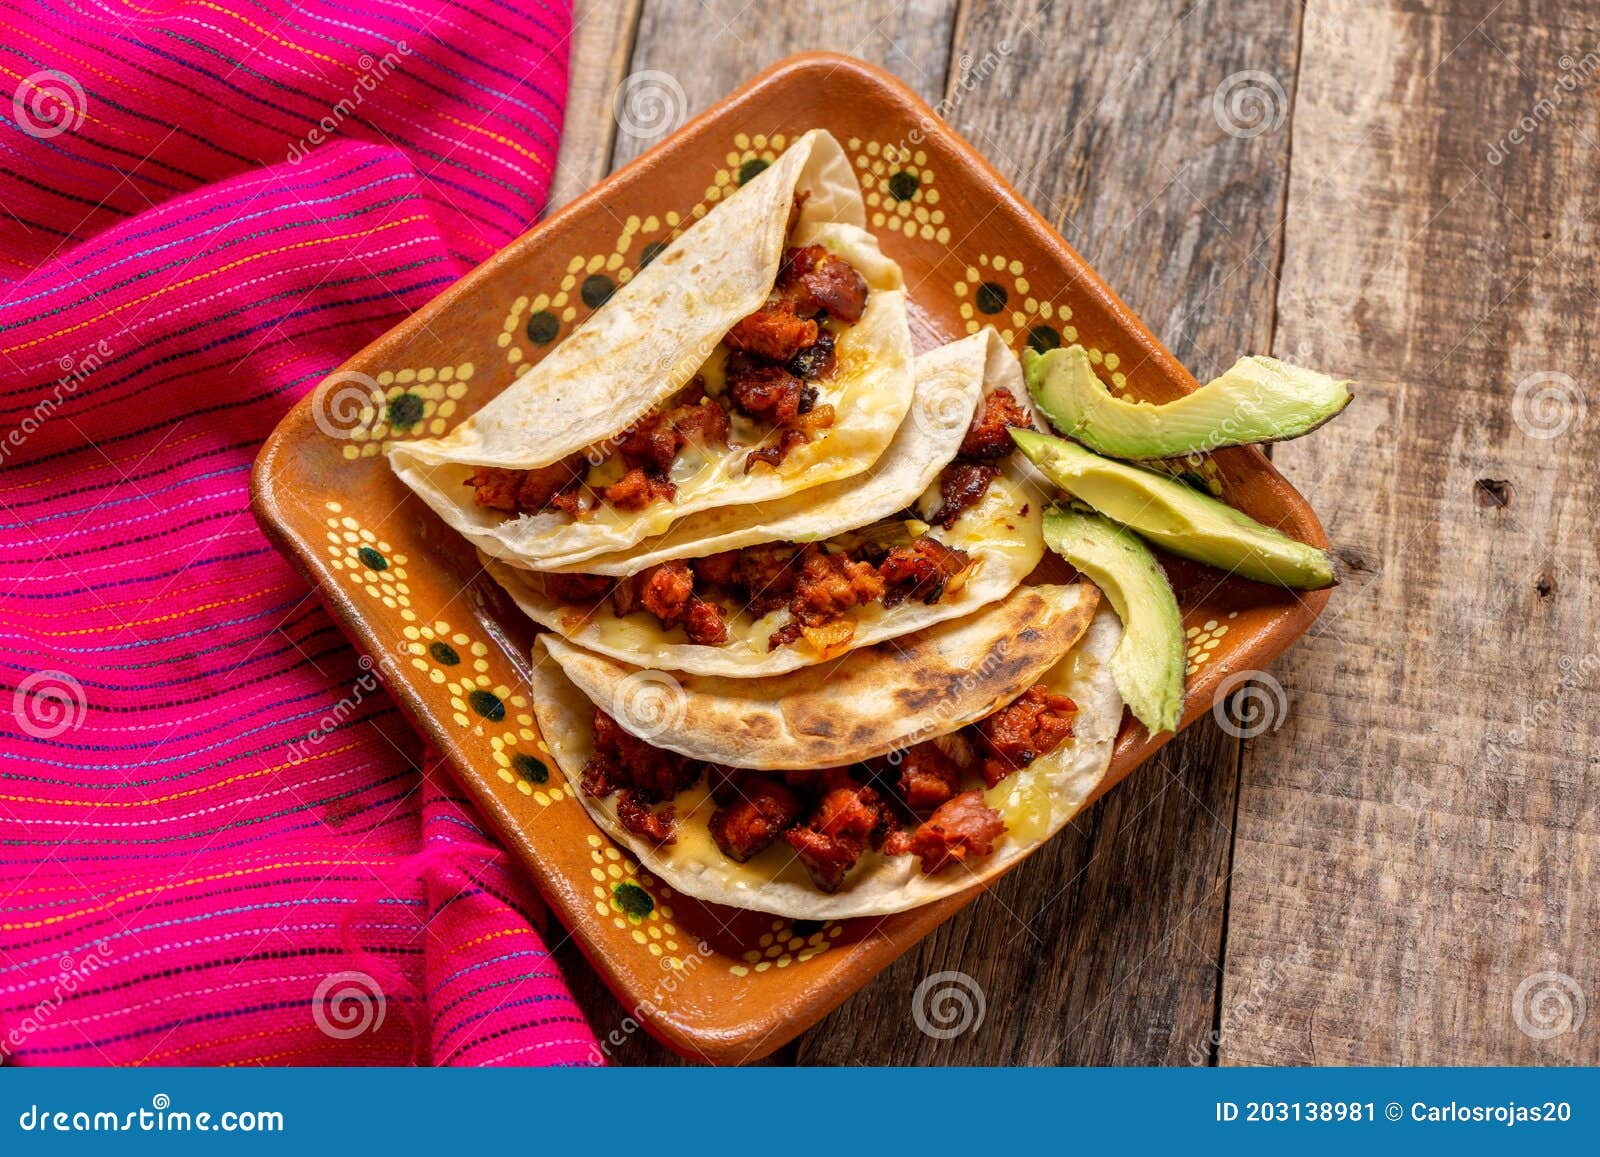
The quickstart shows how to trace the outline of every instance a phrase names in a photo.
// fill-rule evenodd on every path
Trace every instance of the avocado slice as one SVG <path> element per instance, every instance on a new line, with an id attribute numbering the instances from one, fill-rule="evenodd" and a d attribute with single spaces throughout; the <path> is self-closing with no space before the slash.
<path id="1" fill-rule="evenodd" d="M 1026 351 L 1024 364 L 1031 395 L 1056 429 L 1100 454 L 1121 459 L 1169 458 L 1230 446 L 1292 439 L 1312 431 L 1340 413 L 1351 400 L 1350 382 L 1267 357 L 1242 357 L 1226 373 L 1180 399 L 1159 405 L 1114 397 L 1093 371 L 1088 354 L 1080 345 L 1038 353 Z"/>
<path id="2" fill-rule="evenodd" d="M 1051 481 L 1095 509 L 1171 553 L 1259 581 L 1293 589 L 1323 589 L 1336 583 L 1329 554 L 1259 523 L 1239 511 L 1168 476 L 1100 456 L 1068 440 L 1014 427 L 1010 433 L 1020 448 Z"/>
<path id="3" fill-rule="evenodd" d="M 1184 701 L 1185 641 L 1177 600 L 1156 557 L 1135 534 L 1100 515 L 1055 506 L 1044 511 L 1044 538 L 1049 547 L 1100 587 L 1123 623 L 1124 633 L 1110 660 L 1112 678 L 1131 712 L 1153 734 L 1177 730 Z"/>

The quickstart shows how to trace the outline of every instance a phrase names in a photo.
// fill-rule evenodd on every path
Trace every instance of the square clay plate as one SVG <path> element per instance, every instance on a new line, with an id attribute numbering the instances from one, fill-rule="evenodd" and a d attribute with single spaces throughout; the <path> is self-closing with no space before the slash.
<path id="1" fill-rule="evenodd" d="M 1196 389 L 1196 383 L 1082 260 L 925 104 L 892 77 L 849 58 L 808 54 L 782 62 L 511 245 L 350 361 L 291 412 L 266 444 L 254 468 L 252 507 L 272 538 L 322 590 L 333 613 L 378 666 L 391 693 L 438 748 L 626 1008 L 642 1009 L 650 1031 L 679 1053 L 725 1064 L 760 1058 L 809 1027 L 976 895 L 974 891 L 895 917 L 822 923 L 792 921 L 698 903 L 665 888 L 599 832 L 544 749 L 530 710 L 526 680 L 533 629 L 480 571 L 469 548 L 393 477 L 380 450 L 392 440 L 438 434 L 471 414 L 585 320 L 617 284 L 808 128 L 826 127 L 846 149 L 859 175 L 871 227 L 912 288 L 912 324 L 918 352 L 993 324 L 1012 348 L 1081 342 L 1113 388 L 1157 402 Z M 1326 592 L 1297 596 L 1175 561 L 1169 567 L 1191 641 L 1185 725 L 1205 711 L 1228 673 L 1263 667 L 1309 627 L 1326 602 Z M 1319 546 L 1327 541 L 1312 511 L 1258 450 L 1218 451 L 1196 470 L 1212 490 L 1259 520 Z M 1126 716 L 1103 792 L 1159 746 Z"/>

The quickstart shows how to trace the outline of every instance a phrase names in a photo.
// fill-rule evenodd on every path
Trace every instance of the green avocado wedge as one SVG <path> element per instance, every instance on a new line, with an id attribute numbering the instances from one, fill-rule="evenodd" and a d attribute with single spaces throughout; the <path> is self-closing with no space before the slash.
<path id="1" fill-rule="evenodd" d="M 1164 550 L 1253 580 L 1293 589 L 1323 589 L 1336 584 L 1332 561 L 1327 552 L 1296 540 L 1168 476 L 1103 457 L 1064 439 L 1013 427 L 1012 438 L 1041 472 L 1065 491 Z"/>
<path id="2" fill-rule="evenodd" d="M 1095 374 L 1088 353 L 1079 345 L 1038 353 L 1028 350 L 1023 359 L 1031 395 L 1055 429 L 1102 455 L 1122 459 L 1168 458 L 1230 446 L 1292 439 L 1312 431 L 1339 414 L 1351 400 L 1350 382 L 1263 356 L 1242 357 L 1227 372 L 1184 397 L 1159 405 L 1115 397 Z"/>
<path id="3" fill-rule="evenodd" d="M 1123 623 L 1123 635 L 1109 662 L 1114 682 L 1132 712 L 1151 734 L 1177 730 L 1184 701 L 1185 640 L 1176 598 L 1156 557 L 1135 534 L 1099 515 L 1054 506 L 1044 511 L 1044 538 L 1049 547 L 1101 588 Z"/>

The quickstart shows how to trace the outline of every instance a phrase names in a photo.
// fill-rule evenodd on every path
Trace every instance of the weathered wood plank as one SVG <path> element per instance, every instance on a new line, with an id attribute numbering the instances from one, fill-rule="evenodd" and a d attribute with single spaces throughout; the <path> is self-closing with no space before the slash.
<path id="1" fill-rule="evenodd" d="M 1306 490 L 1355 569 L 1313 634 L 1278 666 L 1289 704 L 1283 729 L 1254 743 L 1244 765 L 1226 967 L 1222 1058 L 1226 1063 L 1593 1064 L 1599 1061 L 1600 896 L 1594 888 L 1600 796 L 1600 590 L 1594 532 L 1600 415 L 1583 397 L 1596 358 L 1595 143 L 1592 84 L 1600 74 L 1600 16 L 1590 4 L 1527 1 L 1500 5 L 1382 3 L 1361 9 L 1314 0 L 1306 18 L 1276 349 L 1361 379 L 1356 406 L 1317 436 L 1281 447 L 1277 460 Z M 1477 479 L 1507 480 L 1510 503 L 1500 506 Z M 1548 1036 L 1573 1021 L 1581 996 L 1589 1023 Z"/>
<path id="2" fill-rule="evenodd" d="M 1157 0 L 1088 3 L 973 4 L 963 9 L 946 98 L 947 118 L 1041 209 L 1173 350 L 1201 377 L 1269 345 L 1288 144 L 1285 107 L 1294 87 L 1298 8 L 1281 0 L 1198 6 L 1179 12 Z M 1226 878 L 1237 777 L 1238 746 L 1208 721 L 1194 728 L 984 897 L 802 1040 L 802 1063 L 1206 1063 L 1218 990 Z M 983 1025 L 951 1040 L 935 1039 L 918 1030 L 910 1009 L 918 983 L 941 971 L 963 971 L 977 981 L 987 998 Z M 1253 69 L 1273 79 L 1242 78 L 1267 94 L 1258 134 L 1248 105 L 1218 119 L 1212 99 L 1227 78 Z"/>
<path id="3" fill-rule="evenodd" d="M 642 12 L 629 73 L 662 72 L 671 83 L 653 84 L 654 91 L 683 104 L 676 117 L 645 117 L 639 127 L 656 131 L 618 133 L 613 165 L 623 164 L 663 139 L 683 119 L 704 109 L 767 66 L 795 52 L 818 50 L 841 51 L 889 69 L 927 99 L 937 100 L 944 85 L 957 0 L 861 0 L 852 3 L 808 4 L 752 4 L 744 0 L 650 0 Z"/>
<path id="4" fill-rule="evenodd" d="M 613 94 L 625 74 L 631 56 L 641 0 L 575 0 L 569 54 L 567 105 L 555 176 L 548 202 L 548 210 L 559 209 L 602 179 L 609 171 L 616 124 L 611 112 Z"/>

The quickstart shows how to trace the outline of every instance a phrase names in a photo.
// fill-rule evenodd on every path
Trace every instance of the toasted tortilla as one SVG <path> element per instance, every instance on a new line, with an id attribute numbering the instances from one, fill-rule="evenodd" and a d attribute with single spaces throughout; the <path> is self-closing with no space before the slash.
<path id="1" fill-rule="evenodd" d="M 728 641 L 719 645 L 690 644 L 682 627 L 664 628 L 652 614 L 641 611 L 617 617 L 608 599 L 596 605 L 575 605 L 546 595 L 541 574 L 511 567 L 491 558 L 481 558 L 485 568 L 532 620 L 586 649 L 637 666 L 745 679 L 779 674 L 831 659 L 856 648 L 873 645 L 970 613 L 1009 594 L 1035 568 L 1043 556 L 1042 521 L 1039 497 L 1008 467 L 992 483 L 982 501 L 963 513 L 950 530 L 935 526 L 926 533 L 947 546 L 966 551 L 974 559 L 959 590 L 950 589 L 933 605 L 910 599 L 891 608 L 877 602 L 851 609 L 846 616 L 855 624 L 851 637 L 839 644 L 822 649 L 803 637 L 790 644 L 769 649 L 768 638 L 789 620 L 790 612 L 783 606 L 756 619 L 743 610 L 727 615 Z M 937 482 L 922 499 L 924 508 L 938 505 Z"/>
<path id="2" fill-rule="evenodd" d="M 387 454 L 400 479 L 483 553 L 517 566 L 548 568 L 627 548 L 689 515 L 731 504 L 764 503 L 862 472 L 871 466 L 891 442 L 911 402 L 912 356 L 902 275 L 865 229 L 861 195 L 846 157 L 835 139 L 819 130 L 802 135 L 779 159 L 701 219 L 623 286 L 574 333 L 465 422 L 443 438 L 394 443 Z M 819 243 L 849 261 L 870 284 L 866 310 L 837 340 L 835 372 L 817 383 L 817 403 L 834 406 L 835 422 L 825 433 L 791 451 L 780 466 L 743 470 L 751 445 L 702 448 L 681 456 L 671 472 L 677 497 L 630 512 L 603 504 L 580 520 L 558 511 L 513 516 L 478 506 L 467 480 L 477 466 L 529 469 L 549 465 L 585 449 L 599 457 L 613 438 L 683 389 L 713 358 L 724 333 L 765 301 L 775 282 L 784 247 Z M 795 194 L 807 193 L 791 235 L 788 229 Z"/>
<path id="3" fill-rule="evenodd" d="M 660 746 L 698 760 L 760 770 L 845 766 L 865 761 L 978 721 L 1022 694 L 1078 642 L 1094 617 L 1101 594 L 1092 584 L 1021 586 L 1005 598 L 965 618 L 947 621 L 892 643 L 852 651 L 840 659 L 757 680 L 680 674 L 668 685 L 656 674 L 580 648 L 550 632 L 537 641 L 571 681 L 626 728 Z M 692 704 L 693 710 L 675 711 L 676 704 Z"/>
<path id="4" fill-rule="evenodd" d="M 756 619 L 742 612 L 728 617 L 729 641 L 716 646 L 690 644 L 682 628 L 666 629 L 646 611 L 618 617 L 606 603 L 596 607 L 571 604 L 546 595 L 542 575 L 486 557 L 483 565 L 529 617 L 584 649 L 636 666 L 735 678 L 779 675 L 972 613 L 1012 592 L 1043 558 L 1042 498 L 1050 489 L 1021 454 L 1011 454 L 982 500 L 961 514 L 951 529 L 934 526 L 926 533 L 948 546 L 965 551 L 975 560 L 960 584 L 932 605 L 910 600 L 888 609 L 878 602 L 847 612 L 856 629 L 846 642 L 824 649 L 805 639 L 769 650 L 768 639 L 790 616 L 784 607 Z M 919 374 L 929 388 L 925 400 L 937 416 L 919 425 L 920 409 L 905 424 L 919 428 L 898 434 L 894 456 L 883 468 L 888 481 L 879 486 L 879 475 L 865 477 L 853 497 L 848 483 L 823 489 L 818 506 L 808 506 L 803 497 L 771 508 L 769 516 L 743 508 L 729 515 L 736 529 L 686 544 L 681 555 L 664 549 L 651 552 L 647 566 L 672 558 L 689 558 L 759 542 L 840 540 L 911 505 L 926 519 L 941 505 L 938 473 L 958 448 L 979 398 L 993 389 L 1007 389 L 1032 414 L 1019 365 L 991 328 L 918 359 Z M 951 424 L 948 412 L 966 405 L 965 389 L 972 391 L 972 408 L 963 420 Z M 618 558 L 609 573 L 632 574 L 644 567 Z M 909 504 L 915 482 L 924 483 L 920 496 Z M 917 455 L 939 454 L 930 463 Z M 586 571 L 587 565 L 562 569 Z"/>
<path id="5" fill-rule="evenodd" d="M 804 541 L 862 527 L 913 505 L 955 455 L 986 391 L 1006 387 L 1032 410 L 1013 357 L 992 327 L 919 356 L 914 362 L 914 389 L 910 410 L 889 446 L 867 472 L 762 505 L 724 506 L 679 519 L 669 530 L 626 551 L 598 556 L 573 564 L 548 568 L 612 576 L 630 575 L 669 560 L 693 558 L 771 541 Z"/>
<path id="6" fill-rule="evenodd" d="M 726 857 L 712 839 L 707 826 L 715 807 L 705 778 L 673 800 L 678 822 L 676 843 L 658 847 L 627 832 L 616 818 L 616 796 L 596 800 L 580 792 L 579 798 L 605 832 L 634 853 L 645 868 L 677 891 L 701 900 L 797 919 L 836 919 L 893 914 L 987 883 L 1034 850 L 1079 812 L 1106 775 L 1123 707 L 1109 672 L 1109 658 L 1121 635 L 1120 623 L 1109 609 L 1100 609 L 1081 641 L 1037 680 L 1073 699 L 1079 708 L 1074 737 L 985 792 L 986 803 L 1000 811 L 1008 827 L 989 856 L 924 875 L 915 856 L 890 857 L 868 850 L 834 894 L 818 890 L 786 842 L 780 841 L 742 865 Z M 593 749 L 593 703 L 550 656 L 536 653 L 532 685 L 534 710 L 547 746 L 565 775 L 576 784 Z M 705 698 L 685 691 L 684 711 L 689 717 L 709 707 Z"/>

